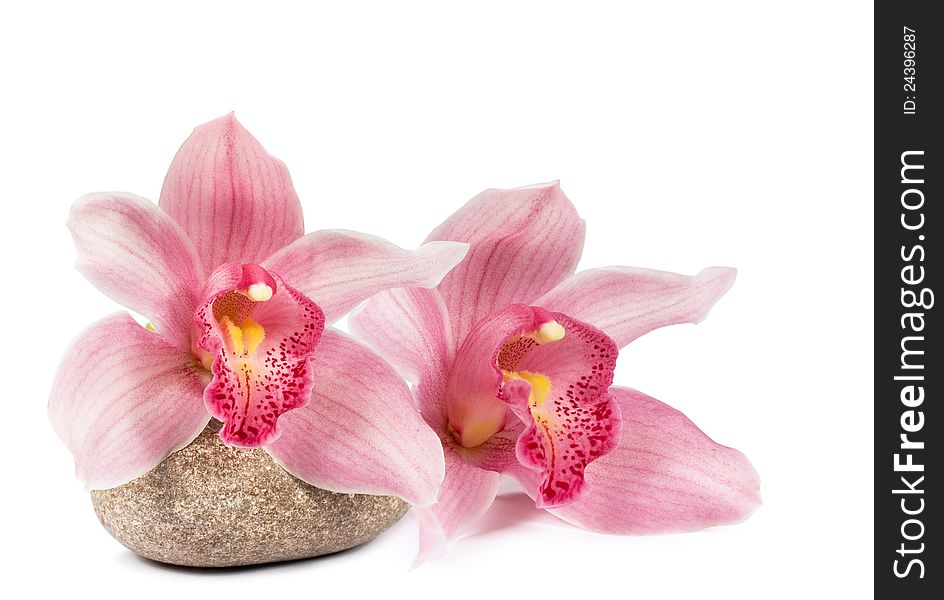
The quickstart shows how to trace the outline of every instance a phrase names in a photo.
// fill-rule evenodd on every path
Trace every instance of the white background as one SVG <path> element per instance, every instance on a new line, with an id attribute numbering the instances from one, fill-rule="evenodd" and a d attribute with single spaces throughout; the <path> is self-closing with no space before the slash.
<path id="1" fill-rule="evenodd" d="M 337 3 L 330 8 L 276 3 L 5 3 L 0 10 L 0 156 L 3 190 L 3 280 L 2 541 L 3 589 L 111 598 L 238 596 L 481 598 L 500 595 L 744 598 L 865 597 L 872 588 L 872 8 L 865 2 L 716 2 L 612 4 L 468 3 L 461 9 L 430 3 Z M 72 471 L 72 459 L 48 425 L 45 406 L 55 365 L 72 336 L 92 321 L 117 309 L 71 268 L 75 252 L 64 224 L 71 201 L 85 192 L 121 189 L 157 199 L 166 167 L 192 127 L 234 109 L 244 125 L 289 166 L 305 210 L 308 230 L 339 227 L 371 232 L 411 248 L 461 203 L 486 187 L 508 187 L 558 179 L 589 225 L 582 268 L 621 263 L 691 273 L 711 264 L 739 267 L 739 281 L 702 325 L 667 328 L 640 339 L 620 354 L 616 382 L 643 390 L 683 410 L 714 439 L 745 451 L 761 474 L 764 504 L 746 523 L 685 535 L 621 538 L 585 533 L 529 508 L 520 495 L 503 496 L 475 534 L 454 544 L 443 559 L 411 572 L 417 525 L 411 516 L 367 547 L 330 558 L 240 571 L 197 571 L 164 567 L 137 558 L 104 533 Z"/>

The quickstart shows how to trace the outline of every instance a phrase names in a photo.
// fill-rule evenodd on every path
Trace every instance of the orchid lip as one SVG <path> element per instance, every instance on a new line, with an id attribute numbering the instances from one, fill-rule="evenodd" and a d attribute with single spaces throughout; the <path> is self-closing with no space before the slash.
<path id="1" fill-rule="evenodd" d="M 490 456 L 495 447 L 491 439 L 499 434 L 506 442 L 509 435 L 516 435 L 515 458 L 523 468 L 541 473 L 535 493 L 537 508 L 562 506 L 576 500 L 585 490 L 584 470 L 588 464 L 611 451 L 619 440 L 620 423 L 619 410 L 609 392 L 618 349 L 614 341 L 601 330 L 561 312 L 552 312 L 540 306 L 513 304 L 475 324 L 455 356 L 446 391 L 446 415 L 456 446 L 473 450 L 472 457 Z"/>
<path id="2" fill-rule="evenodd" d="M 194 316 L 198 337 L 196 355 L 213 376 L 203 398 L 212 415 L 225 423 L 220 435 L 227 444 L 240 447 L 258 447 L 275 440 L 280 432 L 276 424 L 280 416 L 307 403 L 313 379 L 309 362 L 324 326 L 323 312 L 316 304 L 259 265 L 230 263 L 221 266 L 211 277 L 207 288 L 213 290 Z"/>

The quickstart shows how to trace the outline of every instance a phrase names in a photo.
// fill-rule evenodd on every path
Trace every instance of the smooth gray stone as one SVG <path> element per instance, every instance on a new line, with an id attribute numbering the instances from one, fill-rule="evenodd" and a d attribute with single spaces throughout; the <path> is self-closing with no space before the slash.
<path id="1" fill-rule="evenodd" d="M 147 474 L 116 488 L 91 491 L 93 505 L 102 524 L 119 542 L 140 555 L 157 561 L 186 566 L 223 567 L 293 560 L 333 553 L 360 545 L 372 539 L 397 522 L 409 509 L 408 503 L 396 497 L 335 493 L 319 489 L 293 477 L 271 459 L 263 449 L 241 450 L 226 447 L 217 435 L 222 423 L 214 420 L 192 444 L 170 456 Z"/>

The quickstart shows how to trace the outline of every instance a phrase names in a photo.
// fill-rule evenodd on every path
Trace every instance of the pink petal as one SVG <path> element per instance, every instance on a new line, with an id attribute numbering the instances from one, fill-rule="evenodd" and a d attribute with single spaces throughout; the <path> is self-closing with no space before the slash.
<path id="1" fill-rule="evenodd" d="M 379 293 L 369 299 L 349 317 L 348 323 L 352 332 L 369 343 L 408 380 L 416 386 L 416 397 L 421 412 L 428 423 L 437 428 L 445 425 L 445 408 L 442 402 L 447 377 L 452 365 L 455 351 L 444 303 L 436 290 L 417 288 L 400 288 Z"/>
<path id="2" fill-rule="evenodd" d="M 102 489 L 123 484 L 149 471 L 171 453 L 189 444 L 204 428 L 210 419 L 201 400 L 206 380 L 197 368 L 189 351 L 182 350 L 157 333 L 144 329 L 125 313 L 118 313 L 97 322 L 81 333 L 67 351 L 56 374 L 49 402 L 49 412 L 53 428 L 75 457 L 76 476 L 91 488 Z"/>
<path id="3" fill-rule="evenodd" d="M 176 222 L 151 202 L 131 194 L 101 193 L 84 196 L 73 204 L 68 222 L 77 250 L 76 268 L 90 281 L 111 298 L 150 319 L 165 338 L 181 348 L 189 348 L 191 323 L 203 277 L 203 271 L 192 244 Z"/>
<path id="4" fill-rule="evenodd" d="M 314 370 L 314 386 L 311 402 L 302 408 L 283 415 L 281 422 L 283 432 L 280 438 L 266 448 L 270 454 L 292 474 L 318 487 L 340 492 L 396 495 L 415 505 L 427 505 L 435 501 L 437 489 L 443 477 L 443 462 L 441 442 L 416 411 L 409 389 L 392 368 L 365 345 L 336 330 L 329 329 L 325 332 L 312 365 Z"/>
<path id="5" fill-rule="evenodd" d="M 621 424 L 619 406 L 607 391 L 612 382 L 617 353 L 615 343 L 599 330 L 560 313 L 553 313 L 556 322 L 563 326 L 566 333 L 562 339 L 551 343 L 538 344 L 529 338 L 521 338 L 507 345 L 498 360 L 499 366 L 504 372 L 539 374 L 549 385 L 547 390 L 535 391 L 527 380 L 509 380 L 504 385 L 503 396 L 527 428 L 518 439 L 516 454 L 522 465 L 536 470 L 542 474 L 536 504 L 538 508 L 560 506 L 575 501 L 584 491 L 584 471 L 589 464 L 612 451 L 619 441 Z"/>
<path id="6" fill-rule="evenodd" d="M 194 242 L 208 273 L 225 262 L 259 263 L 269 255 L 303 235 L 304 229 L 302 210 L 287 169 L 281 161 L 269 155 L 254 137 L 231 114 L 197 127 L 178 151 L 165 178 L 159 205 L 180 224 Z"/>
<path id="7" fill-rule="evenodd" d="M 356 232 L 339 230 L 326 230 L 310 233 L 263 262 L 264 267 L 276 273 L 319 304 L 325 312 L 329 324 L 341 317 L 366 298 L 378 292 L 392 288 L 421 287 L 428 288 L 436 286 L 447 272 L 462 260 L 467 251 L 467 245 L 441 242 L 428 243 L 413 251 L 404 250 L 381 238 Z"/>
<path id="8" fill-rule="evenodd" d="M 492 504 L 499 489 L 500 477 L 498 473 L 487 471 L 467 463 L 452 445 L 447 444 L 444 448 L 446 469 L 444 478 L 436 503 L 426 508 L 414 509 L 420 525 L 420 549 L 414 567 L 439 557 L 445 552 L 447 544 L 461 536 L 469 527 L 481 518 Z"/>
<path id="9" fill-rule="evenodd" d="M 578 319 L 590 323 L 604 331 L 621 347 L 649 331 L 672 324 L 699 322 L 705 318 L 712 307 L 734 283 L 736 269 L 721 267 L 708 268 L 691 277 L 666 272 L 628 267 L 609 267 L 580 272 L 562 282 L 533 303 L 554 311 L 562 311 Z"/>
<path id="10" fill-rule="evenodd" d="M 586 472 L 588 488 L 579 500 L 564 507 L 551 510 L 555 515 L 583 528 L 607 533 L 642 534 L 690 531 L 713 525 L 734 523 L 743 520 L 760 504 L 758 475 L 746 457 L 738 451 L 715 443 L 680 412 L 635 390 L 613 387 L 611 392 L 619 403 L 623 421 L 622 439 L 614 451 L 590 465 Z M 512 475 L 519 479 L 523 478 L 519 472 Z"/>
<path id="11" fill-rule="evenodd" d="M 280 433 L 277 426 L 280 415 L 308 403 L 314 379 L 309 362 L 319 342 L 324 326 L 324 315 L 315 303 L 257 265 L 229 263 L 220 267 L 210 278 L 206 298 L 193 317 L 200 336 L 198 344 L 213 360 L 211 368 L 213 378 L 204 395 L 207 408 L 214 417 L 225 423 L 219 435 L 226 444 L 248 448 L 262 446 L 276 439 Z M 258 286 L 266 288 L 264 295 Z"/>
<path id="12" fill-rule="evenodd" d="M 439 287 L 449 312 L 455 338 L 460 344 L 475 323 L 489 314 L 513 303 L 533 304 L 533 300 L 573 273 L 581 254 L 584 240 L 584 224 L 556 181 L 548 184 L 505 190 L 486 190 L 471 200 L 431 233 L 427 240 L 450 240 L 470 243 L 472 246 L 466 259 L 445 277 Z"/>

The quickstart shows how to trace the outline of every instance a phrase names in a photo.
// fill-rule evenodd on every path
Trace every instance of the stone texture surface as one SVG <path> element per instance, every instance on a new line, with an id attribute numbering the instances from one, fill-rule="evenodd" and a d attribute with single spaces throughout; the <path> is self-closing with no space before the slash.
<path id="1" fill-rule="evenodd" d="M 291 476 L 261 449 L 241 450 L 226 447 L 218 437 L 220 422 L 212 421 L 206 430 L 189 446 L 173 454 L 152 471 L 124 485 L 112 489 L 92 491 L 93 504 L 100 521 L 113 537 L 138 554 L 157 561 L 185 566 L 222 567 L 292 560 L 333 553 L 365 543 L 396 523 L 409 508 L 403 500 L 394 497 L 334 493 L 311 486 Z"/>

